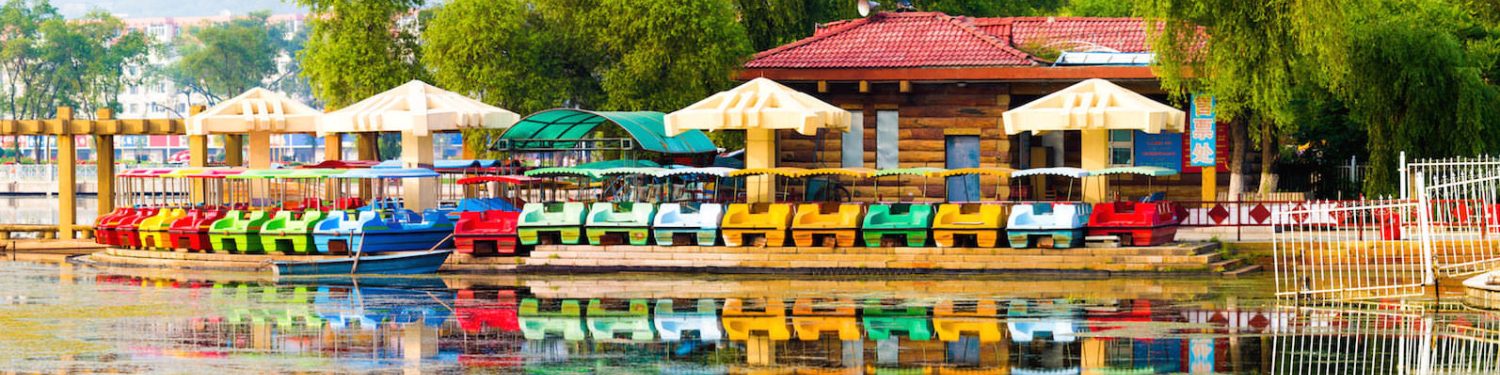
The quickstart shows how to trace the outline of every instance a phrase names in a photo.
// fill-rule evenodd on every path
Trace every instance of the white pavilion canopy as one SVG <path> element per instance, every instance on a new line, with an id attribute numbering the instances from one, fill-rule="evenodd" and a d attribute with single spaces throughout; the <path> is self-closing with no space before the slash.
<path id="1" fill-rule="evenodd" d="M 667 134 L 674 135 L 689 129 L 712 130 L 791 129 L 805 135 L 815 135 L 818 128 L 827 128 L 840 131 L 847 131 L 851 117 L 849 112 L 766 78 L 756 78 L 731 90 L 720 92 L 666 116 L 665 127 Z"/>
<path id="2" fill-rule="evenodd" d="M 1007 134 L 1014 135 L 1029 131 L 1038 134 L 1049 131 L 1080 130 L 1139 130 L 1147 133 L 1182 132 L 1185 127 L 1185 112 L 1161 103 L 1102 79 L 1089 79 L 1003 113 L 1004 126 Z"/>
<path id="3" fill-rule="evenodd" d="M 318 134 L 370 132 L 399 132 L 421 136 L 425 136 L 434 132 L 453 131 L 466 128 L 505 129 L 519 121 L 520 116 L 513 112 L 486 104 L 477 100 L 430 85 L 424 82 L 414 80 L 325 115 L 317 128 Z"/>
<path id="4" fill-rule="evenodd" d="M 280 133 L 312 133 L 316 131 L 317 122 L 324 113 L 276 92 L 257 87 L 249 90 L 237 96 L 219 103 L 199 113 L 188 117 L 187 135 L 230 134 L 245 134 L 257 132 Z"/>

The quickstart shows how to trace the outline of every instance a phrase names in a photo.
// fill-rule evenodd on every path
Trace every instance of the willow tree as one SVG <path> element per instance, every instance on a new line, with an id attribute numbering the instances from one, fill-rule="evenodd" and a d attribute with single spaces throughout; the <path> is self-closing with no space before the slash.
<path id="1" fill-rule="evenodd" d="M 1165 89 L 1179 98 L 1195 93 L 1215 96 L 1217 120 L 1231 127 L 1230 184 L 1229 193 L 1236 194 L 1244 191 L 1246 147 L 1252 133 L 1260 138 L 1263 157 L 1261 173 L 1261 192 L 1273 191 L 1276 178 L 1272 173 L 1277 130 L 1295 125 L 1290 109 L 1295 86 L 1313 84 L 1312 70 L 1300 68 L 1306 55 L 1303 40 L 1324 32 L 1336 32 L 1328 28 L 1309 24 L 1308 17 L 1322 16 L 1335 23 L 1341 18 L 1328 14 L 1312 1 L 1279 1 L 1261 2 L 1229 0 L 1143 0 L 1136 5 L 1137 11 L 1146 16 L 1149 24 L 1161 25 L 1149 29 L 1156 58 L 1155 71 Z"/>

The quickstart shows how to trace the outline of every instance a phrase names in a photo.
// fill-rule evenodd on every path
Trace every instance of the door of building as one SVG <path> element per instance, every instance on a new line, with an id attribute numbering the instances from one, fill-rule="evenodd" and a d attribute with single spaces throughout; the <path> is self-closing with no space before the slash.
<path id="1" fill-rule="evenodd" d="M 945 168 L 952 169 L 978 167 L 980 158 L 979 137 L 975 135 L 946 135 L 945 144 L 946 155 Z M 981 195 L 980 180 L 978 175 L 950 176 L 946 181 L 948 202 L 967 202 L 978 201 Z"/>

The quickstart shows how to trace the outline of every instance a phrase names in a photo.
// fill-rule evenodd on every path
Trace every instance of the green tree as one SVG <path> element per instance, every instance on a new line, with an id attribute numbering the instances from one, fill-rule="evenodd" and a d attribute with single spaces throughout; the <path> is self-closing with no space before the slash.
<path id="1" fill-rule="evenodd" d="M 208 99 L 210 105 L 256 87 L 277 72 L 275 60 L 279 49 L 267 20 L 269 13 L 255 13 L 248 17 L 239 18 L 226 22 L 197 27 L 184 34 L 174 43 L 180 57 L 168 70 L 173 81 L 185 86 L 191 92 L 201 94 Z"/>
<path id="2" fill-rule="evenodd" d="M 735 10 L 727 1 L 671 0 L 638 1 L 630 0 L 602 0 L 591 16 L 598 26 L 589 28 L 600 47 L 608 56 L 598 73 L 605 93 L 605 101 L 599 108 L 611 110 L 648 110 L 669 111 L 678 109 L 735 84 L 732 75 L 753 51 L 743 28 L 737 26 Z"/>
<path id="3" fill-rule="evenodd" d="M 415 17 L 416 9 L 423 5 L 423 0 L 295 0 L 300 5 L 308 7 L 314 15 L 308 18 L 310 29 L 306 44 L 299 55 L 303 76 L 307 78 L 316 97 L 331 109 L 337 109 L 412 80 L 425 78 L 425 72 L 420 64 L 421 56 L 418 40 L 420 29 Z"/>
<path id="4" fill-rule="evenodd" d="M 1133 15 L 1136 0 L 1071 0 L 1058 11 L 1063 15 L 1079 17 L 1128 17 Z"/>
<path id="5" fill-rule="evenodd" d="M 1210 94 L 1216 98 L 1216 116 L 1231 125 L 1230 194 L 1244 192 L 1246 148 L 1251 133 L 1264 139 L 1262 149 L 1275 150 L 1276 127 L 1292 127 L 1294 122 L 1289 110 L 1294 86 L 1311 83 L 1312 79 L 1301 74 L 1313 69 L 1293 70 L 1301 64 L 1312 62 L 1303 60 L 1302 38 L 1318 27 L 1305 18 L 1310 15 L 1326 13 L 1307 3 L 1275 4 L 1226 0 L 1145 0 L 1137 5 L 1150 21 L 1163 23 L 1164 29 L 1153 32 L 1152 43 L 1156 53 L 1156 74 L 1160 77 L 1163 87 L 1180 98 L 1190 93 Z M 1270 162 L 1262 162 L 1262 191 L 1273 189 L 1275 182 Z M 1329 16 L 1328 21 L 1338 22 L 1339 17 Z"/>

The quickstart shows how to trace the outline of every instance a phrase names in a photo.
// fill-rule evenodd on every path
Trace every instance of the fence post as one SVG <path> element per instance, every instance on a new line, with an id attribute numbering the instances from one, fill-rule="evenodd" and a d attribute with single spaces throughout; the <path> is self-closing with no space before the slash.
<path id="1" fill-rule="evenodd" d="M 1425 178 L 1422 172 L 1416 172 L 1417 207 L 1418 231 L 1422 260 L 1424 285 L 1435 285 L 1434 260 L 1429 213 L 1430 209 L 1427 191 L 1425 189 Z"/>
<path id="2" fill-rule="evenodd" d="M 1400 199 L 1409 199 L 1408 184 L 1408 169 L 1405 151 L 1401 151 L 1399 154 L 1399 166 L 1398 171 L 1399 177 L 1399 183 Z"/>

